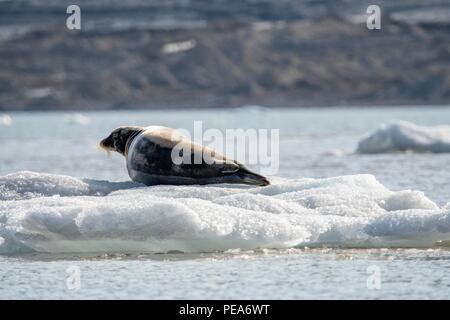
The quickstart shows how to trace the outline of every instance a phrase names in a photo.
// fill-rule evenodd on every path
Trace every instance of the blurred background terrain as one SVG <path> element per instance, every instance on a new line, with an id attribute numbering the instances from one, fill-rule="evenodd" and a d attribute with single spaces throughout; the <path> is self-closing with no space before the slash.
<path id="1" fill-rule="evenodd" d="M 0 110 L 74 110 L 189 107 L 235 107 L 245 105 L 283 106 L 396 105 L 417 105 L 448 104 L 450 100 L 450 0 L 404 0 L 400 1 L 316 0 L 303 1 L 285 0 L 99 0 L 95 1 L 79 0 L 0 0 Z M 382 31 L 371 31 L 366 28 L 366 9 L 369 4 L 379 4 L 382 10 Z M 68 4 L 78 4 L 81 8 L 81 30 L 67 30 L 66 25 Z"/>

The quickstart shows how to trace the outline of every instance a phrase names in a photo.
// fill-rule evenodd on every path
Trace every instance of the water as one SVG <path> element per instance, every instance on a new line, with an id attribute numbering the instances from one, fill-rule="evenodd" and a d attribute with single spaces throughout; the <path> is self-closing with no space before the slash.
<path id="1" fill-rule="evenodd" d="M 432 250 L 344 250 L 328 249 L 304 250 L 292 249 L 287 251 L 241 252 L 189 256 L 179 255 L 87 257 L 59 257 L 32 256 L 17 258 L 0 258 L 1 276 L 0 297 L 5 298 L 79 299 L 91 298 L 188 299 L 309 299 L 313 298 L 328 299 L 362 299 L 366 298 L 381 299 L 417 299 L 421 298 L 448 299 L 450 280 L 448 273 L 450 253 L 446 251 Z M 66 282 L 71 273 L 65 271 L 75 266 L 80 268 L 81 280 L 79 289 L 67 289 Z M 372 287 L 369 277 L 376 267 L 381 277 L 381 287 Z"/>
<path id="2" fill-rule="evenodd" d="M 41 198 L 47 192 L 62 192 L 59 188 L 42 187 L 48 180 L 33 181 L 30 193 L 24 193 L 22 180 L 14 179 L 15 196 L 34 199 L 4 203 L 3 211 L 26 214 L 10 226 L 25 226 L 29 239 L 19 238 L 35 249 L 54 253 L 35 253 L 0 256 L 0 298 L 273 298 L 448 298 L 450 282 L 446 272 L 450 266 L 446 244 L 436 240 L 447 240 L 449 189 L 450 154 L 408 153 L 361 155 L 354 153 L 360 139 L 384 122 L 397 119 L 425 126 L 450 124 L 450 109 L 433 107 L 414 108 L 268 110 L 261 108 L 246 108 L 235 110 L 193 111 L 160 111 L 96 112 L 79 114 L 61 113 L 10 113 L 0 125 L 0 176 L 23 170 L 77 177 L 72 183 L 62 185 L 71 197 Z M 124 190 L 91 201 L 90 192 L 111 192 L 119 185 L 110 183 L 128 180 L 123 158 L 114 154 L 109 158 L 95 146 L 115 127 L 125 124 L 144 125 L 156 124 L 179 128 L 192 129 L 194 120 L 203 120 L 203 128 L 280 128 L 280 169 L 274 180 L 280 190 L 295 186 L 291 194 L 246 191 L 224 186 L 219 193 L 227 193 L 227 198 L 211 194 L 210 189 L 134 189 L 121 185 Z M 58 243 L 58 238 L 37 245 L 42 230 L 35 231 L 28 223 L 37 221 L 47 228 L 55 226 L 55 214 L 81 209 L 89 219 L 83 220 L 79 231 L 85 236 L 101 235 L 106 238 L 110 249 L 107 256 L 102 253 L 73 253 L 80 250 L 79 241 L 70 254 L 55 253 L 76 242 Z M 149 223 L 146 211 L 163 205 L 161 220 L 151 220 L 149 227 L 159 228 L 161 248 L 170 248 L 184 242 L 191 253 L 163 254 L 113 252 L 125 245 L 135 246 L 140 239 L 128 239 L 131 228 L 118 214 L 118 222 L 105 225 L 110 213 L 125 207 L 130 196 L 142 211 L 130 209 L 131 222 L 142 221 Z M 299 201 L 307 207 L 306 198 L 315 202 L 307 224 L 279 201 Z M 189 220 L 185 229 L 176 229 L 178 216 L 171 220 L 170 213 L 185 214 L 179 206 L 194 208 L 201 225 L 210 221 L 206 229 Z M 69 290 L 66 285 L 67 274 L 66 269 L 71 266 L 79 266 L 81 274 L 81 289 Z M 380 271 L 381 289 L 370 288 L 367 284 L 373 265 Z M 292 237 L 299 238 L 317 248 L 307 249 L 285 246 Z M 256 203 L 273 215 L 261 216 L 263 223 L 258 223 L 258 207 L 248 208 L 256 197 L 265 199 Z M 173 195 L 180 199 L 168 201 L 173 207 L 152 202 L 152 192 L 164 198 Z M 325 180 L 321 178 L 370 173 L 375 177 L 355 176 L 349 180 Z M 229 234 L 228 243 L 222 248 L 213 245 L 222 234 Z M 316 189 L 305 189 L 305 177 L 318 179 Z M 126 226 L 121 243 L 111 240 L 122 225 Z M 184 232 L 179 243 L 174 245 L 169 232 Z M 105 219 L 92 220 L 99 209 L 104 209 Z M 392 192 L 388 190 L 419 190 L 426 194 Z M 236 220 L 237 211 L 248 220 L 243 224 Z M 320 231 L 325 225 L 334 231 L 324 236 Z M 385 219 L 371 220 L 381 212 L 388 215 Z M 67 236 L 67 229 L 60 229 L 55 234 Z M 279 249 L 256 249 L 272 244 Z M 191 198 L 197 196 L 204 200 L 185 200 L 186 195 Z M 212 247 L 203 247 L 205 236 Z M 233 243 L 244 250 L 230 249 Z M 275 210 L 286 210 L 281 214 L 275 217 Z M 316 245 L 334 247 L 320 250 Z M 92 179 L 111 181 L 100 184 Z M 223 225 L 232 228 L 231 236 Z M 196 230 L 196 239 L 188 238 Z M 37 186 L 43 194 L 36 196 Z M 395 247 L 416 247 L 412 249 L 399 249 Z M 55 181 L 66 181 L 60 175 Z M 108 205 L 114 199 L 122 202 Z M 322 240 L 332 240 L 337 246 Z M 222 207 L 217 216 L 211 215 Z M 135 232 L 145 238 L 148 234 Z"/>

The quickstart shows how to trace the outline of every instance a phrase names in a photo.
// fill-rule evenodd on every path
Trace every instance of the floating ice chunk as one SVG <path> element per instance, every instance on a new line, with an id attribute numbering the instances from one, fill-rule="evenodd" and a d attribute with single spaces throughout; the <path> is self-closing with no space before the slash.
<path id="1" fill-rule="evenodd" d="M 4 114 L 0 114 L 0 126 L 10 126 L 12 123 L 12 118 L 8 115 Z"/>
<path id="2" fill-rule="evenodd" d="M 327 156 L 340 157 L 344 156 L 346 153 L 345 151 L 341 149 L 335 148 L 336 149 L 331 149 L 324 152 L 323 155 Z"/>
<path id="3" fill-rule="evenodd" d="M 67 115 L 64 117 L 64 121 L 69 124 L 73 124 L 82 125 L 84 126 L 89 124 L 91 121 L 91 119 L 87 116 L 84 115 L 80 113 L 77 113 L 73 114 Z"/>
<path id="4" fill-rule="evenodd" d="M 163 252 L 174 250 L 189 252 L 222 251 L 232 249 L 281 248 L 328 245 L 334 246 L 395 247 L 432 247 L 439 241 L 450 240 L 450 206 L 440 208 L 421 192 L 415 191 L 392 192 L 370 175 L 360 175 L 337 177 L 325 179 L 273 179 L 274 184 L 265 188 L 232 185 L 188 186 L 162 186 L 144 187 L 131 183 L 114 183 L 103 181 L 83 180 L 65 176 L 25 172 L 0 177 L 0 236 L 2 240 L 0 251 L 4 253 L 37 251 L 44 252 Z"/>
<path id="5" fill-rule="evenodd" d="M 385 124 L 382 124 L 378 129 L 367 137 L 360 141 L 357 150 L 358 153 L 376 153 L 399 152 L 409 151 L 422 152 L 428 152 L 439 153 L 450 152 L 450 126 L 445 126 L 425 127 L 402 121 L 396 121 Z"/>

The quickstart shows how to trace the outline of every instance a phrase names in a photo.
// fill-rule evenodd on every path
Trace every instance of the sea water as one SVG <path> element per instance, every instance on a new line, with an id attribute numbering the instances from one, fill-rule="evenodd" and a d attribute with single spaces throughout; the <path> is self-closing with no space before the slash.
<path id="1" fill-rule="evenodd" d="M 233 110 L 138 111 L 68 113 L 7 113 L 0 125 L 0 288 L 0 298 L 376 298 L 449 298 L 450 280 L 446 272 L 450 267 L 450 255 L 447 250 L 450 237 L 449 175 L 450 154 L 425 152 L 392 152 L 373 154 L 357 154 L 358 143 L 382 124 L 396 119 L 427 127 L 450 124 L 450 109 L 439 107 L 348 109 L 267 109 L 259 107 L 246 107 Z M 280 168 L 270 187 L 258 188 L 230 185 L 177 187 L 171 186 L 145 187 L 129 182 L 123 158 L 116 154 L 108 156 L 96 147 L 99 141 L 120 125 L 162 125 L 190 130 L 199 119 L 205 128 L 257 128 L 280 129 Z M 75 271 L 79 285 L 74 288 L 69 285 Z"/>

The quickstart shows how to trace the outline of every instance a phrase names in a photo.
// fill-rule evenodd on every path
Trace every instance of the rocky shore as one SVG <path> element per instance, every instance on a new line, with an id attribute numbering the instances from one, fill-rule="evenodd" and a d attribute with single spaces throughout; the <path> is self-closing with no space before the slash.
<path id="1" fill-rule="evenodd" d="M 420 6 L 418 1 L 404 1 L 402 6 L 387 5 L 382 17 L 382 30 L 367 30 L 365 22 L 365 7 L 354 1 L 340 1 L 348 10 L 332 5 L 339 1 L 241 1 L 240 8 L 236 1 L 177 1 L 160 2 L 122 1 L 79 2 L 82 9 L 82 30 L 76 31 L 66 29 L 65 1 L 46 1 L 44 5 L 38 1 L 0 1 L 0 110 L 161 108 L 176 107 L 233 107 L 245 105 L 286 106 L 450 104 L 450 18 L 450 6 L 447 1 L 431 1 L 432 5 Z"/>

